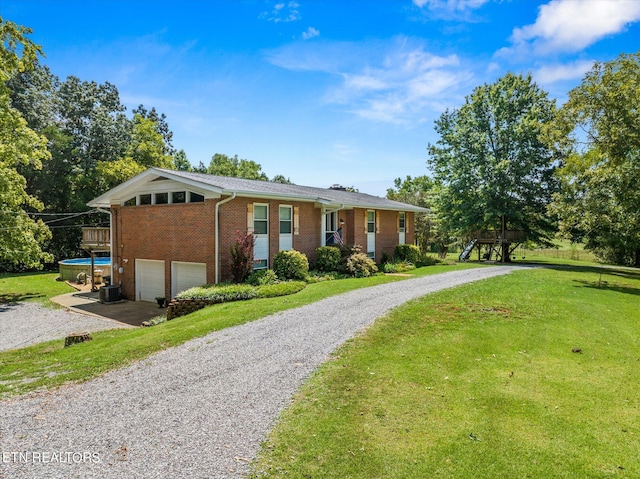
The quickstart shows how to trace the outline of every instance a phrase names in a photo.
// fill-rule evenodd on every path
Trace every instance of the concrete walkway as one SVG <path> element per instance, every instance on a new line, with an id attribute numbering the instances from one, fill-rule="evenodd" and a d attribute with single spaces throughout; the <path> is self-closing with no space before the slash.
<path id="1" fill-rule="evenodd" d="M 65 294 L 51 298 L 51 301 L 77 313 L 95 316 L 118 323 L 121 327 L 125 327 L 129 326 L 134 327 L 140 326 L 143 322 L 152 318 L 166 313 L 166 309 L 159 308 L 157 304 L 153 303 L 138 301 L 122 301 L 106 303 L 99 302 L 99 292 L 83 291 L 79 291 Z"/>

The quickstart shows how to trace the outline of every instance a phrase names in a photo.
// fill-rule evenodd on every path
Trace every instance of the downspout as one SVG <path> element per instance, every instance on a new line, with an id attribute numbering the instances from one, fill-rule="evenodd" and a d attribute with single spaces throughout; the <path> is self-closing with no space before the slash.
<path id="1" fill-rule="evenodd" d="M 215 264 L 215 284 L 219 283 L 219 263 L 220 259 L 219 248 L 219 206 L 230 201 L 236 198 L 236 192 L 233 192 L 231 196 L 223 200 L 216 203 L 215 212 L 215 253 L 216 257 Z"/>
<path id="2" fill-rule="evenodd" d="M 113 284 L 114 272 L 115 274 L 114 267 L 114 257 L 112 253 L 113 251 L 113 216 L 111 210 L 107 210 L 100 208 L 96 208 L 98 212 L 109 214 L 110 222 L 109 220 L 110 226 L 110 235 L 109 254 L 111 262 L 110 267 L 110 275 L 112 279 L 111 284 Z M 92 285 L 93 283 L 93 270 L 92 268 Z M 93 253 L 92 255 L 92 263 L 93 261 Z M 92 266 L 93 269 L 93 263 Z"/>

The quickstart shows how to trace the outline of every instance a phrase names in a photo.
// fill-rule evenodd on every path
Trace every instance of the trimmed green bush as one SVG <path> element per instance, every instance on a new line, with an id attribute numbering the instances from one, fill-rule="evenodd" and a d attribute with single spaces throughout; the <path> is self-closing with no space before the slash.
<path id="1" fill-rule="evenodd" d="M 339 247 L 333 246 L 321 246 L 316 249 L 316 268 L 318 271 L 325 272 L 337 271 L 339 269 L 341 257 L 341 252 Z"/>
<path id="2" fill-rule="evenodd" d="M 421 257 L 420 262 L 420 266 L 432 266 L 436 264 L 442 263 L 442 261 L 436 257 L 429 255 L 425 254 Z"/>
<path id="3" fill-rule="evenodd" d="M 281 251 L 274 256 L 273 263 L 273 269 L 279 279 L 284 280 L 294 279 L 295 280 L 304 280 L 308 274 L 309 268 L 308 260 L 305 254 L 294 250 L 290 250 L 288 251 Z"/>
<path id="4" fill-rule="evenodd" d="M 251 299 L 258 296 L 256 287 L 250 285 L 240 284 L 220 286 L 208 286 L 196 287 L 188 289 L 179 293 L 175 298 L 180 300 L 189 299 L 204 300 L 212 304 L 226 302 Z"/>
<path id="5" fill-rule="evenodd" d="M 278 280 L 276 273 L 270 269 L 264 269 L 252 272 L 247 278 L 246 283 L 255 286 L 259 286 L 275 284 Z"/>
<path id="6" fill-rule="evenodd" d="M 400 244 L 395 246 L 394 253 L 394 261 L 407 261 L 415 264 L 419 262 L 421 258 L 421 254 L 420 250 L 417 246 L 409 244 Z"/>
<path id="7" fill-rule="evenodd" d="M 346 262 L 346 269 L 348 273 L 355 277 L 368 277 L 379 271 L 375 263 L 372 259 L 368 258 L 366 254 L 362 253 L 356 253 L 349 257 Z"/>
<path id="8" fill-rule="evenodd" d="M 401 273 L 416 269 L 415 265 L 409 262 L 405 261 L 400 262 L 391 262 L 383 264 L 382 268 L 385 273 Z"/>

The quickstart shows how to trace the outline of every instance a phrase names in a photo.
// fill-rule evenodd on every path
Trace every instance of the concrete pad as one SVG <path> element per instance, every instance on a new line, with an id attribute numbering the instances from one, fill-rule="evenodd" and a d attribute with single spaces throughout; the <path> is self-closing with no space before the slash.
<path id="1" fill-rule="evenodd" d="M 138 301 L 122 301 L 106 303 L 99 302 L 99 292 L 81 291 L 77 292 L 69 293 L 51 298 L 51 301 L 75 312 L 99 317 L 119 323 L 120 325 L 125 324 L 133 327 L 140 326 L 143 322 L 155 317 L 166 313 L 166 308 L 159 308 L 157 304 L 153 303 Z"/>

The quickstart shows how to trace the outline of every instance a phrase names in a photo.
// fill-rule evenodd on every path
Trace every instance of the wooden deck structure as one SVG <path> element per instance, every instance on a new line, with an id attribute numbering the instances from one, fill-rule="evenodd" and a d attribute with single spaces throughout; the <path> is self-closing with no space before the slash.
<path id="1" fill-rule="evenodd" d="M 90 251 L 91 261 L 91 277 L 92 291 L 97 291 L 94 260 L 95 260 L 95 252 L 110 252 L 111 246 L 110 228 L 106 227 L 82 227 L 82 235 L 81 248 Z"/>
<path id="2" fill-rule="evenodd" d="M 474 248 L 478 250 L 478 261 L 484 260 L 491 261 L 494 256 L 496 261 L 502 261 L 506 262 L 513 252 L 525 239 L 525 231 L 521 230 L 480 230 L 470 234 L 471 239 L 461 253 L 459 259 L 464 261 L 469 259 Z M 485 252 L 484 257 L 481 253 L 484 246 Z"/>

